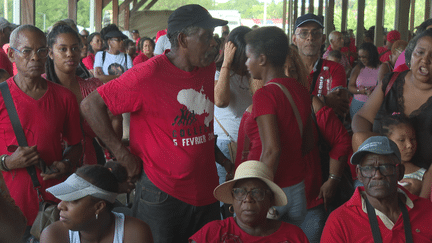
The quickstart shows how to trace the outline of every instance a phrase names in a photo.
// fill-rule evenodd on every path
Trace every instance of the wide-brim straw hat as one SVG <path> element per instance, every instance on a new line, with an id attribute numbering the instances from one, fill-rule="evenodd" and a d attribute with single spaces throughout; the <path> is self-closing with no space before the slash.
<path id="1" fill-rule="evenodd" d="M 252 161 L 246 161 L 240 164 L 236 170 L 235 174 L 234 179 L 226 182 L 222 184 L 215 188 L 214 193 L 215 198 L 224 203 L 229 204 L 233 204 L 234 199 L 232 193 L 232 189 L 236 182 L 242 179 L 259 179 L 266 183 L 267 185 L 273 193 L 275 202 L 273 206 L 283 206 L 287 204 L 287 198 L 284 192 L 278 185 L 273 182 L 273 173 L 269 167 L 265 164 L 263 162 L 250 160 Z"/>

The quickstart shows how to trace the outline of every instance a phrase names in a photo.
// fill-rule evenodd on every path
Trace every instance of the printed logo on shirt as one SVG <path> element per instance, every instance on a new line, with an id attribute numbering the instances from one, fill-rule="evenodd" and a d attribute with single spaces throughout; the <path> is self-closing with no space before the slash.
<path id="1" fill-rule="evenodd" d="M 125 70 L 123 66 L 117 63 L 111 63 L 113 64 L 109 65 L 108 70 L 108 74 L 111 75 L 121 75 L 123 74 Z"/>
<path id="2" fill-rule="evenodd" d="M 180 90 L 177 96 L 177 101 L 183 105 L 178 114 L 171 125 L 179 128 L 173 130 L 173 142 L 175 146 L 189 146 L 198 145 L 214 139 L 213 128 L 210 124 L 213 119 L 213 113 L 214 105 L 203 92 L 203 87 L 200 92 L 193 89 L 186 89 Z M 200 116 L 204 116 L 204 125 L 196 125 Z"/>

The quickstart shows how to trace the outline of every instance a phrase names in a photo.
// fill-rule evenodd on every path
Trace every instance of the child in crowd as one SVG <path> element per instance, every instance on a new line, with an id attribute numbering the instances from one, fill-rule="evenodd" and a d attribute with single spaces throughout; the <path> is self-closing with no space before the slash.
<path id="1" fill-rule="evenodd" d="M 395 112 L 391 115 L 383 117 L 382 121 L 382 125 L 380 133 L 385 136 L 386 136 L 397 144 L 401 154 L 401 163 L 405 166 L 405 171 L 404 178 L 398 183 L 403 186 L 409 191 L 413 194 L 418 196 L 422 190 L 423 180 L 423 176 L 426 170 L 415 165 L 410 161 L 416 152 L 417 144 L 415 131 L 411 123 L 407 117 L 399 113 Z"/>
<path id="2" fill-rule="evenodd" d="M 341 52 L 337 50 L 332 50 L 334 51 L 329 52 L 329 54 L 327 58 L 327 60 L 333 61 L 339 63 L 340 63 L 342 58 L 342 54 Z"/>
<path id="3" fill-rule="evenodd" d="M 8 72 L 4 69 L 0 69 L 0 83 L 6 81 L 9 77 L 10 79 L 10 76 Z"/>

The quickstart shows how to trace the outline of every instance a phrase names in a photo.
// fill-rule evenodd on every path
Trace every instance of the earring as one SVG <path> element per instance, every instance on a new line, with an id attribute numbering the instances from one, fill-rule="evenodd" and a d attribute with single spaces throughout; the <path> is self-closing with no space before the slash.
<path id="1" fill-rule="evenodd" d="M 98 218 L 98 214 L 96 214 L 96 221 Z"/>
<path id="2" fill-rule="evenodd" d="M 230 205 L 229 208 L 228 208 L 230 213 L 234 214 L 233 205 Z"/>

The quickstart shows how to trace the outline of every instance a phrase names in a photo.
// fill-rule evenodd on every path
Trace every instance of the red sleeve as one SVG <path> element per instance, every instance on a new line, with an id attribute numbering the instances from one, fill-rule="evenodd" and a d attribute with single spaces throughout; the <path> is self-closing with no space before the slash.
<path id="1" fill-rule="evenodd" d="M 276 107 L 277 107 L 274 102 L 274 100 L 269 91 L 270 87 L 271 86 L 265 86 L 258 90 L 257 90 L 253 97 L 253 104 L 252 115 L 255 120 L 258 117 L 263 115 L 272 114 L 276 115 L 277 114 Z M 271 85 L 273 86 L 277 88 L 279 88 L 275 85 Z"/>
<path id="2" fill-rule="evenodd" d="M 332 66 L 329 68 L 332 76 L 332 88 L 340 86 L 345 87 L 347 87 L 347 80 L 345 71 L 344 67 L 340 64 L 335 62 L 332 62 Z"/>
<path id="3" fill-rule="evenodd" d="M 94 61 L 94 55 L 92 59 L 92 57 L 91 53 L 90 55 L 89 55 L 83 59 L 82 60 L 83 63 L 88 70 L 92 70 L 95 68 L 93 67 Z"/>
<path id="4" fill-rule="evenodd" d="M 317 119 L 317 123 L 321 133 L 326 141 L 330 144 L 332 149 L 329 154 L 331 158 L 338 160 L 341 156 L 348 155 L 352 147 L 351 143 L 352 143 L 351 139 L 347 131 L 332 109 L 328 106 L 324 106 L 323 108 L 318 111 L 316 115 Z"/>

